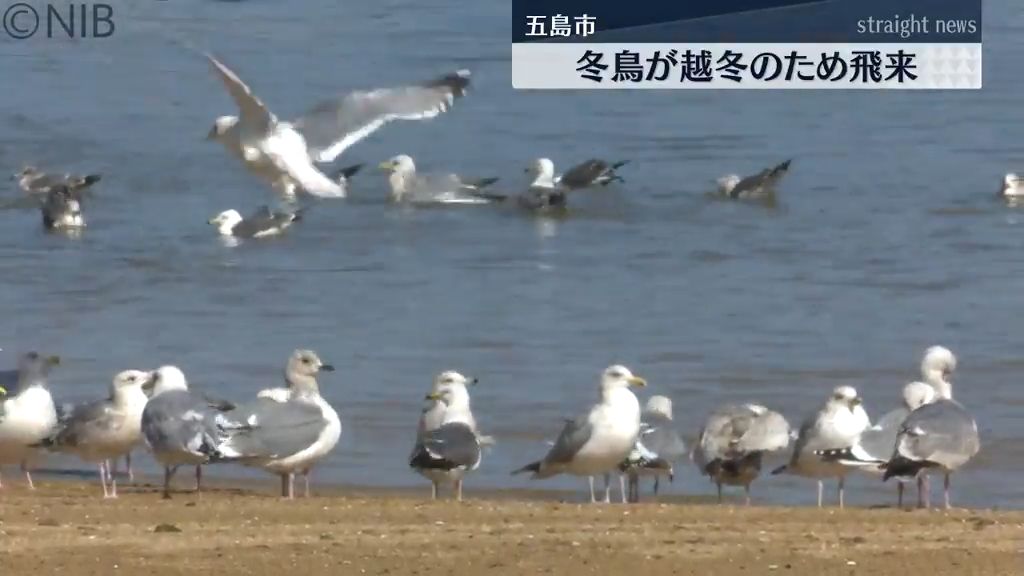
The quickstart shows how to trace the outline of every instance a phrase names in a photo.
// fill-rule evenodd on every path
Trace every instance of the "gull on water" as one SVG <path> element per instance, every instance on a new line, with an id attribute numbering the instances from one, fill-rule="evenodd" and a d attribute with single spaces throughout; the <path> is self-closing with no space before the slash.
<path id="1" fill-rule="evenodd" d="M 726 405 L 718 408 L 710 414 L 700 432 L 698 440 L 691 453 L 691 458 L 703 474 L 708 476 L 717 486 L 718 503 L 722 503 L 722 485 L 744 486 L 746 504 L 750 505 L 750 485 L 760 474 L 763 456 L 767 453 L 783 450 L 788 447 L 791 437 L 790 426 L 783 416 L 761 405 L 751 403 L 742 405 Z"/>
<path id="2" fill-rule="evenodd" d="M 562 175 L 554 177 L 554 183 L 569 189 L 577 189 L 586 188 L 596 185 L 606 186 L 614 181 L 625 182 L 615 171 L 628 164 L 628 160 L 611 163 L 595 158 L 583 162 L 571 168 Z M 553 162 L 548 159 L 541 159 L 551 163 L 553 171 Z"/>
<path id="3" fill-rule="evenodd" d="M 944 502 L 946 509 L 950 508 L 950 475 L 972 459 L 980 449 L 980 441 L 976 422 L 969 412 L 953 398 L 951 377 L 956 368 L 956 358 L 949 349 L 939 346 L 933 346 L 926 351 L 922 364 L 922 371 L 926 382 L 935 389 L 936 399 L 912 411 L 903 422 L 899 430 L 892 455 L 885 467 L 883 479 L 894 477 L 911 479 L 927 473 L 931 469 L 937 469 L 944 474 Z M 930 506 L 930 500 L 925 483 L 924 507 Z"/>
<path id="4" fill-rule="evenodd" d="M 29 165 L 24 167 L 21 171 L 13 175 L 12 179 L 18 181 L 20 187 L 23 191 L 33 194 L 46 194 L 57 187 L 65 187 L 76 193 L 86 190 L 101 179 L 100 174 L 91 174 L 83 176 L 64 174 L 59 175 L 47 173 L 34 166 Z"/>
<path id="5" fill-rule="evenodd" d="M 324 174 L 315 164 L 332 162 L 346 149 L 393 120 L 418 120 L 432 118 L 448 110 L 456 99 L 464 94 L 469 84 L 469 71 L 461 70 L 419 85 L 351 92 L 339 98 L 318 104 L 302 117 L 290 122 L 280 121 L 233 71 L 212 56 L 207 55 L 210 63 L 239 109 L 239 116 L 221 116 L 216 121 L 207 138 L 219 141 L 250 170 L 287 196 L 293 196 L 298 189 L 319 197 L 346 197 L 346 178 L 344 173 L 333 179 Z"/>
<path id="6" fill-rule="evenodd" d="M 589 477 L 591 502 L 597 502 L 594 487 L 593 475 L 603 475 L 605 482 L 604 502 L 610 502 L 610 474 L 615 471 L 633 448 L 640 432 L 641 412 L 639 402 L 629 387 L 635 386 L 646 387 L 646 380 L 635 375 L 625 366 L 613 365 L 603 371 L 600 384 L 600 401 L 589 409 L 588 413 L 573 420 L 567 420 L 559 436 L 543 459 L 524 466 L 512 473 L 532 472 L 534 479 L 548 478 L 562 473 Z"/>
<path id="7" fill-rule="evenodd" d="M 154 377 L 150 371 L 128 370 L 116 375 L 110 388 L 109 398 L 77 405 L 60 419 L 54 433 L 42 443 L 48 450 L 73 454 L 86 461 L 98 463 L 104 498 L 117 498 L 117 482 L 110 469 L 111 461 L 128 454 L 142 440 L 141 419 L 148 397 L 142 388 Z"/>
<path id="8" fill-rule="evenodd" d="M 220 236 L 240 238 L 260 238 L 279 235 L 302 218 L 303 210 L 271 210 L 269 206 L 264 205 L 247 217 L 243 218 L 239 212 L 233 209 L 226 210 L 208 220 L 208 224 L 215 226 Z"/>
<path id="9" fill-rule="evenodd" d="M 764 199 L 773 197 L 777 184 L 788 171 L 792 160 L 787 160 L 775 166 L 765 169 L 758 173 L 750 176 L 744 177 L 734 174 L 724 176 L 716 180 L 719 194 L 731 199 Z"/>
<path id="10" fill-rule="evenodd" d="M 296 350 L 288 360 L 285 372 L 288 393 L 263 391 L 254 401 L 236 408 L 232 415 L 238 423 L 228 431 L 230 436 L 217 447 L 221 459 L 240 462 L 245 465 L 262 468 L 281 477 L 282 497 L 294 499 L 294 475 L 301 472 L 305 481 L 305 496 L 309 496 L 309 475 L 313 466 L 333 450 L 340 438 L 342 427 L 337 413 L 321 396 L 316 377 L 322 371 L 333 371 L 335 367 L 324 363 L 316 353 L 310 350 Z"/>
<path id="11" fill-rule="evenodd" d="M 1014 173 L 1007 173 L 1004 177 L 1000 193 L 1002 197 L 1015 199 L 1024 197 L 1024 177 Z"/>
<path id="12" fill-rule="evenodd" d="M 468 178 L 452 173 L 438 173 L 434 174 L 417 172 L 415 164 L 412 157 L 402 154 L 380 163 L 379 168 L 387 173 L 390 190 L 389 200 L 393 203 L 482 204 L 497 200 L 504 200 L 506 196 L 487 193 L 484 189 L 498 181 L 498 178 Z"/>
<path id="13" fill-rule="evenodd" d="M 29 489 L 34 489 L 30 470 L 32 462 L 37 458 L 40 452 L 39 444 L 49 437 L 57 423 L 57 411 L 48 388 L 48 376 L 50 369 L 61 362 L 58 356 L 45 357 L 36 352 L 28 352 L 19 359 L 15 386 L 5 391 L 0 409 L 0 467 L 6 464 L 19 464 L 24 472 Z"/>
<path id="14" fill-rule="evenodd" d="M 823 459 L 836 461 L 843 465 L 865 472 L 881 475 L 884 471 L 880 466 L 888 461 L 892 454 L 900 427 L 910 413 L 925 404 L 932 402 L 936 397 L 936 392 L 931 386 L 923 382 L 915 381 L 905 385 L 902 391 L 903 406 L 892 410 L 880 418 L 871 426 L 864 430 L 852 446 L 846 448 L 818 451 Z M 904 479 L 900 479 L 898 486 L 898 507 L 902 507 L 904 491 Z M 923 477 L 918 477 L 918 496 L 920 506 L 923 498 Z"/>
<path id="15" fill-rule="evenodd" d="M 51 188 L 47 193 L 45 199 L 41 205 L 41 210 L 43 226 L 48 230 L 72 230 L 84 228 L 86 223 L 82 213 L 80 197 L 75 194 L 68 186 L 59 185 Z"/>
<path id="16" fill-rule="evenodd" d="M 163 498 L 170 498 L 170 484 L 174 473 L 180 465 L 195 465 L 196 493 L 201 494 L 202 465 L 210 462 L 211 458 L 217 455 L 217 446 L 226 438 L 221 428 L 227 421 L 224 416 L 225 406 L 211 401 L 201 394 L 190 390 L 184 373 L 175 366 L 166 365 L 153 372 L 151 377 L 143 386 L 152 392 L 142 414 L 141 425 L 143 436 L 154 457 L 164 468 Z"/>
<path id="17" fill-rule="evenodd" d="M 462 501 L 463 493 L 462 486 L 465 473 L 478 469 L 482 454 L 480 440 L 475 429 L 475 423 L 471 412 L 468 388 L 464 384 L 443 386 L 427 395 L 427 399 L 445 404 L 444 416 L 440 425 L 419 435 L 409 461 L 409 466 L 432 481 L 432 499 L 437 499 L 438 485 L 443 481 L 452 482 L 456 500 Z"/>
<path id="18" fill-rule="evenodd" d="M 527 191 L 517 197 L 519 205 L 524 208 L 537 211 L 555 209 L 564 209 L 567 204 L 567 196 L 568 188 L 560 185 L 556 182 L 553 162 L 545 157 L 533 161 L 525 170 L 532 177 L 531 183 Z"/>
<path id="19" fill-rule="evenodd" d="M 620 465 L 620 469 L 629 479 L 629 500 L 639 502 L 639 478 L 643 476 L 654 476 L 654 495 L 658 494 L 660 477 L 666 476 L 671 483 L 674 479 L 673 463 L 686 455 L 686 446 L 684 441 L 676 429 L 673 417 L 672 402 L 670 398 L 656 395 L 649 398 L 642 414 L 641 429 L 640 435 L 633 449 L 628 456 Z"/>
<path id="20" fill-rule="evenodd" d="M 853 446 L 863 431 L 871 425 L 855 388 L 848 386 L 838 386 L 817 413 L 802 423 L 789 463 L 772 471 L 772 475 L 784 473 L 818 479 L 818 506 L 822 507 L 823 489 L 823 478 L 838 478 L 839 507 L 844 508 L 844 497 L 845 477 L 850 468 L 821 455 L 823 451 L 848 448 Z"/>

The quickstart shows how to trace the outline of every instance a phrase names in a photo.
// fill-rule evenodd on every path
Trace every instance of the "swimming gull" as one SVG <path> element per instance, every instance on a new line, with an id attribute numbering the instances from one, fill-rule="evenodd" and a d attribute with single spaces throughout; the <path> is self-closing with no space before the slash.
<path id="1" fill-rule="evenodd" d="M 567 420 L 557 440 L 543 459 L 524 466 L 512 473 L 533 472 L 533 479 L 543 479 L 563 473 L 589 477 L 591 502 L 597 502 L 594 490 L 593 475 L 605 475 L 605 493 L 604 502 L 610 502 L 610 475 L 632 450 L 640 431 L 641 410 L 638 399 L 629 388 L 633 386 L 646 386 L 646 380 L 634 375 L 626 366 L 614 365 L 604 370 L 601 377 L 599 403 L 591 407 L 588 413 L 573 420 Z"/>
<path id="2" fill-rule="evenodd" d="M 276 398 L 258 396 L 254 401 L 236 408 L 233 415 L 239 423 L 239 427 L 229 430 L 229 438 L 218 447 L 222 458 L 265 469 L 281 476 L 282 497 L 294 499 L 294 475 L 298 472 L 305 477 L 305 497 L 310 496 L 308 479 L 312 467 L 333 450 L 340 438 L 342 427 L 337 413 L 321 396 L 316 378 L 321 371 L 333 371 L 334 367 L 323 362 L 316 353 L 310 350 L 296 350 L 289 359 L 286 368 L 286 381 L 289 393 Z"/>
<path id="3" fill-rule="evenodd" d="M 226 407 L 210 401 L 201 394 L 190 390 L 184 374 L 177 366 L 165 365 L 155 371 L 143 387 L 152 391 L 149 399 L 142 414 L 141 425 L 143 436 L 154 457 L 164 468 L 163 498 L 170 498 L 170 481 L 180 465 L 195 465 L 196 493 L 201 494 L 202 465 L 210 462 L 211 458 L 217 455 L 217 447 L 225 438 L 222 428 L 227 420 L 222 413 Z"/>
<path id="4" fill-rule="evenodd" d="M 346 149 L 393 120 L 418 120 L 432 118 L 448 110 L 456 99 L 464 94 L 469 83 L 469 71 L 462 70 L 440 77 L 420 85 L 352 92 L 339 98 L 319 104 L 304 116 L 291 122 L 280 121 L 233 71 L 212 56 L 207 55 L 212 67 L 239 108 L 239 116 L 223 116 L 217 119 L 208 137 L 219 141 L 249 169 L 287 196 L 293 196 L 298 189 L 319 197 L 346 197 L 346 178 L 343 174 L 332 180 L 314 164 L 332 162 Z"/>
<path id="5" fill-rule="evenodd" d="M 249 216 L 244 219 L 239 212 L 233 209 L 225 210 L 207 222 L 216 227 L 219 234 L 226 237 L 245 238 L 259 238 L 280 235 L 294 223 L 302 219 L 303 210 L 272 210 L 264 204 Z"/>
<path id="6" fill-rule="evenodd" d="M 1024 197 L 1024 177 L 1014 173 L 1007 173 L 1004 177 L 1000 194 L 1002 197 L 1015 199 Z"/>
<path id="7" fill-rule="evenodd" d="M 443 402 L 446 407 L 441 425 L 431 430 L 425 431 L 419 436 L 409 461 L 412 468 L 432 481 L 432 499 L 436 499 L 439 483 L 447 480 L 453 484 L 456 501 L 462 501 L 463 494 L 462 485 L 465 474 L 478 468 L 482 455 L 480 443 L 472 416 L 468 388 L 464 385 L 449 385 L 428 394 L 427 400 Z"/>
<path id="8" fill-rule="evenodd" d="M 111 461 L 129 453 L 142 439 L 141 423 L 142 413 L 148 400 L 143 388 L 153 377 L 151 371 L 127 370 L 116 375 L 112 383 L 109 398 L 77 405 L 58 422 L 56 431 L 42 444 L 51 451 L 73 454 L 86 461 L 98 463 L 104 498 L 117 498 L 117 482 L 110 469 Z"/>
<path id="9" fill-rule="evenodd" d="M 849 448 L 870 424 L 868 416 L 862 406 L 862 402 L 855 389 L 850 386 L 838 386 L 832 393 L 816 414 L 803 422 L 789 463 L 774 470 L 772 474 L 785 473 L 818 479 L 818 506 L 822 507 L 823 489 L 822 478 L 838 478 L 839 507 L 844 508 L 844 495 L 845 477 L 849 470 L 846 466 L 822 456 L 819 452 L 828 450 Z"/>
<path id="10" fill-rule="evenodd" d="M 956 368 L 956 358 L 949 349 L 935 345 L 926 351 L 922 366 L 926 381 L 935 389 L 937 398 L 911 412 L 900 427 L 892 456 L 885 468 L 883 479 L 894 477 L 915 478 L 933 468 L 941 471 L 944 476 L 944 502 L 946 509 L 950 508 L 950 475 L 972 459 L 980 449 L 980 441 L 976 423 L 971 415 L 960 403 L 953 399 L 951 376 Z M 930 500 L 926 491 L 924 506 L 928 508 Z"/>
<path id="11" fill-rule="evenodd" d="M 742 405 L 726 405 L 718 408 L 709 415 L 699 435 L 698 440 L 691 453 L 691 457 L 702 473 L 706 475 L 717 485 L 718 503 L 722 503 L 722 485 L 744 486 L 746 505 L 750 504 L 750 485 L 760 474 L 764 454 L 786 449 L 791 438 L 790 426 L 782 415 L 761 405 L 751 403 Z"/>
<path id="12" fill-rule="evenodd" d="M 56 187 L 66 187 L 73 192 L 83 191 L 102 179 L 98 173 L 83 176 L 64 174 L 59 175 L 47 173 L 34 166 L 25 166 L 21 171 L 12 176 L 12 179 L 17 180 L 21 189 L 26 192 L 33 194 L 46 194 Z"/>
<path id="13" fill-rule="evenodd" d="M 771 168 L 768 168 L 754 175 L 743 178 L 735 174 L 726 175 L 717 180 L 718 192 L 723 196 L 733 199 L 763 199 L 772 197 L 775 192 L 776 185 L 787 172 L 792 160 L 787 160 Z"/>
<path id="14" fill-rule="evenodd" d="M 29 352 L 19 358 L 17 380 L 14 386 L 6 390 L 0 409 L 0 465 L 18 463 L 25 473 L 26 481 L 30 489 L 34 489 L 30 468 L 32 462 L 40 453 L 39 444 L 51 434 L 57 423 L 57 413 L 52 397 L 48 389 L 48 375 L 51 368 L 59 364 L 60 360 L 57 356 L 45 357 L 36 352 Z"/>
<path id="15" fill-rule="evenodd" d="M 498 181 L 498 178 L 468 178 L 452 173 L 418 173 L 412 157 L 402 154 L 380 163 L 379 168 L 388 173 L 388 181 L 390 188 L 389 201 L 396 203 L 481 204 L 497 200 L 505 200 L 505 195 L 487 193 L 484 189 Z"/>
<path id="16" fill-rule="evenodd" d="M 905 385 L 902 392 L 903 405 L 888 412 L 863 432 L 852 446 L 839 449 L 819 451 L 823 458 L 835 460 L 843 465 L 865 472 L 881 475 L 883 471 L 880 465 L 886 463 L 892 454 L 900 427 L 910 413 L 925 404 L 932 402 L 937 397 L 934 388 L 923 382 L 914 381 Z M 904 482 L 901 478 L 898 487 L 898 507 L 902 507 L 904 491 Z M 918 492 L 919 506 L 923 501 L 923 477 L 918 477 Z"/>
<path id="17" fill-rule="evenodd" d="M 667 476 L 670 482 L 674 480 L 673 462 L 686 455 L 685 443 L 675 427 L 671 398 L 656 395 L 649 398 L 642 415 L 641 430 L 640 436 L 626 460 L 619 467 L 629 479 L 630 501 L 639 502 L 639 477 L 644 476 L 654 476 L 654 495 L 658 493 L 660 477 Z"/>
<path id="18" fill-rule="evenodd" d="M 611 163 L 595 158 L 583 162 L 571 168 L 562 175 L 555 177 L 554 182 L 568 189 L 577 189 L 586 188 L 596 185 L 606 186 L 614 181 L 625 182 L 615 171 L 630 162 L 628 160 Z"/>
<path id="19" fill-rule="evenodd" d="M 66 186 L 59 185 L 51 188 L 41 206 L 42 221 L 44 226 L 47 230 L 72 230 L 84 228 L 86 223 L 82 213 L 80 198 Z"/>
<path id="20" fill-rule="evenodd" d="M 535 160 L 526 168 L 526 172 L 531 176 L 532 180 L 527 191 L 517 197 L 520 206 L 529 210 L 542 211 L 556 209 L 564 209 L 567 205 L 567 193 L 569 189 L 556 183 L 553 162 L 549 159 L 541 158 Z"/>

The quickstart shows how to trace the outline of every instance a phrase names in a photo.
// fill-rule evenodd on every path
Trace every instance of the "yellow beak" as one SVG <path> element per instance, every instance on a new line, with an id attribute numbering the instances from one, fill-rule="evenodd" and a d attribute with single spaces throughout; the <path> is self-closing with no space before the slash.
<path id="1" fill-rule="evenodd" d="M 632 376 L 627 380 L 631 386 L 640 387 L 644 387 L 648 384 L 645 379 L 637 376 Z"/>
<path id="2" fill-rule="evenodd" d="M 425 399 L 434 401 L 438 401 L 442 399 L 443 395 L 439 392 L 432 392 L 426 395 Z"/>
<path id="3" fill-rule="evenodd" d="M 389 171 L 393 169 L 394 167 L 394 163 L 390 161 L 382 161 L 378 166 L 379 170 Z"/>
<path id="4" fill-rule="evenodd" d="M 7 394 L 7 390 L 4 387 L 0 386 L 0 396 L 3 396 Z"/>

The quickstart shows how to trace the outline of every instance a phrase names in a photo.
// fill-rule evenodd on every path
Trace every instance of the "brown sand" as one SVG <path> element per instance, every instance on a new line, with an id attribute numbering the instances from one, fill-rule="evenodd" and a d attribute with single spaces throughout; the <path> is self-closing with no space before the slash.
<path id="1" fill-rule="evenodd" d="M 518 491 L 485 495 L 469 494 L 465 503 L 424 501 L 422 494 L 338 488 L 324 496 L 285 502 L 263 490 L 214 489 L 200 498 L 181 492 L 169 501 L 161 500 L 154 486 L 125 490 L 119 500 L 103 501 L 93 484 L 46 482 L 34 493 L 14 484 L 0 492 L 0 575 L 79 575 L 266 574 L 294 576 L 365 574 L 425 575 L 556 574 L 716 575 L 784 574 L 803 575 L 1024 575 L 1024 512 L 957 510 L 953 512 L 724 506 L 674 503 L 598 506 L 554 502 L 551 495 Z"/>

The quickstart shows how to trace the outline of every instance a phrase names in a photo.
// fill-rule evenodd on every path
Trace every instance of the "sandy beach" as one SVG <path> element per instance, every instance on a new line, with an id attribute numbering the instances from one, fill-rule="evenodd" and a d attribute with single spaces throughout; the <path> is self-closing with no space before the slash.
<path id="1" fill-rule="evenodd" d="M 422 492 L 335 488 L 321 489 L 316 497 L 287 502 L 271 494 L 272 485 L 236 489 L 217 486 L 198 497 L 185 491 L 163 501 L 153 485 L 125 487 L 119 500 L 99 499 L 97 486 L 83 482 L 43 481 L 34 493 L 11 483 L 0 494 L 0 554 L 4 574 L 20 575 L 56 573 L 78 576 L 120 573 L 162 575 L 207 573 L 332 575 L 339 574 L 623 574 L 639 569 L 646 575 L 848 574 L 895 575 L 1009 575 L 1024 572 L 1024 513 L 983 510 L 919 511 L 722 506 L 671 501 L 628 506 L 563 503 L 558 494 L 515 491 L 468 493 L 466 502 L 426 501 Z"/>

